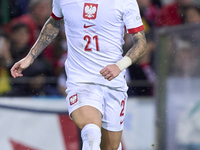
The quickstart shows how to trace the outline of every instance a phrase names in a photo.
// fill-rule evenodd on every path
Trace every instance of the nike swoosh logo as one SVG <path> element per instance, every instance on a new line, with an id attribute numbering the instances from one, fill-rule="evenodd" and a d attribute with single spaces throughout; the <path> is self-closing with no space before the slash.
<path id="1" fill-rule="evenodd" d="M 125 121 L 123 120 L 124 121 L 120 121 L 120 125 L 121 124 Z"/>
<path id="2" fill-rule="evenodd" d="M 94 26 L 96 25 L 88 25 L 88 27 L 85 23 L 84 26 L 84 28 L 88 28 Z"/>

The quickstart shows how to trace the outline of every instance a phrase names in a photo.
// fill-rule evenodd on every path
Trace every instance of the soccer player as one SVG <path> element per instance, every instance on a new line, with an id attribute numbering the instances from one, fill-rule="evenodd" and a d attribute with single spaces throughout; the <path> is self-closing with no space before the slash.
<path id="1" fill-rule="evenodd" d="M 23 76 L 22 71 L 31 65 L 44 48 L 50 44 L 59 32 L 64 21 L 68 47 L 68 57 L 65 64 L 65 67 L 67 75 L 67 98 L 69 114 L 73 121 L 81 130 L 81 135 L 83 142 L 83 146 L 82 150 L 110 150 L 121 150 L 121 146 L 120 142 L 124 123 L 124 119 L 127 99 L 127 85 L 124 77 L 125 73 L 125 69 L 133 63 L 145 53 L 146 43 L 144 29 L 139 12 L 139 9 L 136 0 L 53 0 L 53 10 L 51 15 L 45 24 L 36 42 L 27 56 L 15 64 L 11 69 L 11 73 L 14 78 Z M 132 36 L 134 41 L 134 45 L 122 58 L 122 46 L 124 43 L 123 37 L 124 37 L 125 28 Z"/>

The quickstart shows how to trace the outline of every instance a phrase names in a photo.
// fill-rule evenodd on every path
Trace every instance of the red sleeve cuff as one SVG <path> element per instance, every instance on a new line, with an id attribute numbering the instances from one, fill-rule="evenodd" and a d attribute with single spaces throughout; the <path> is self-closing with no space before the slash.
<path id="1" fill-rule="evenodd" d="M 55 16 L 55 15 L 52 11 L 51 15 L 55 20 L 59 20 L 63 18 L 64 17 L 59 17 Z"/>
<path id="2" fill-rule="evenodd" d="M 141 31 L 144 30 L 144 26 L 142 25 L 136 28 L 128 29 L 128 33 L 130 34 L 133 34 Z"/>

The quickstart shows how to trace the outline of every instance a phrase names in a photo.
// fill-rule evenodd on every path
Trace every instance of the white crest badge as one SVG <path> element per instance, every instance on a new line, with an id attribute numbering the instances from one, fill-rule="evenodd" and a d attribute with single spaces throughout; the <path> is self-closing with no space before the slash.
<path id="1" fill-rule="evenodd" d="M 83 15 L 84 20 L 85 19 L 90 19 L 88 20 L 92 19 L 96 19 L 97 10 L 98 6 L 98 4 L 86 3 L 84 4 Z"/>

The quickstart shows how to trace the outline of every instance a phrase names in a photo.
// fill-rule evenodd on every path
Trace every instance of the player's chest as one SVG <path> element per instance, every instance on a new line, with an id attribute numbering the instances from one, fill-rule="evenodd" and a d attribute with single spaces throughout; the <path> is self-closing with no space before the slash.
<path id="1" fill-rule="evenodd" d="M 84 23 L 91 22 L 97 24 L 95 25 L 105 23 L 108 21 L 111 22 L 115 22 L 122 19 L 121 13 L 119 7 L 118 9 L 117 5 L 113 5 L 113 0 L 60 0 L 61 4 L 61 7 L 65 22 L 68 26 L 73 27 L 79 26 L 79 24 Z"/>

